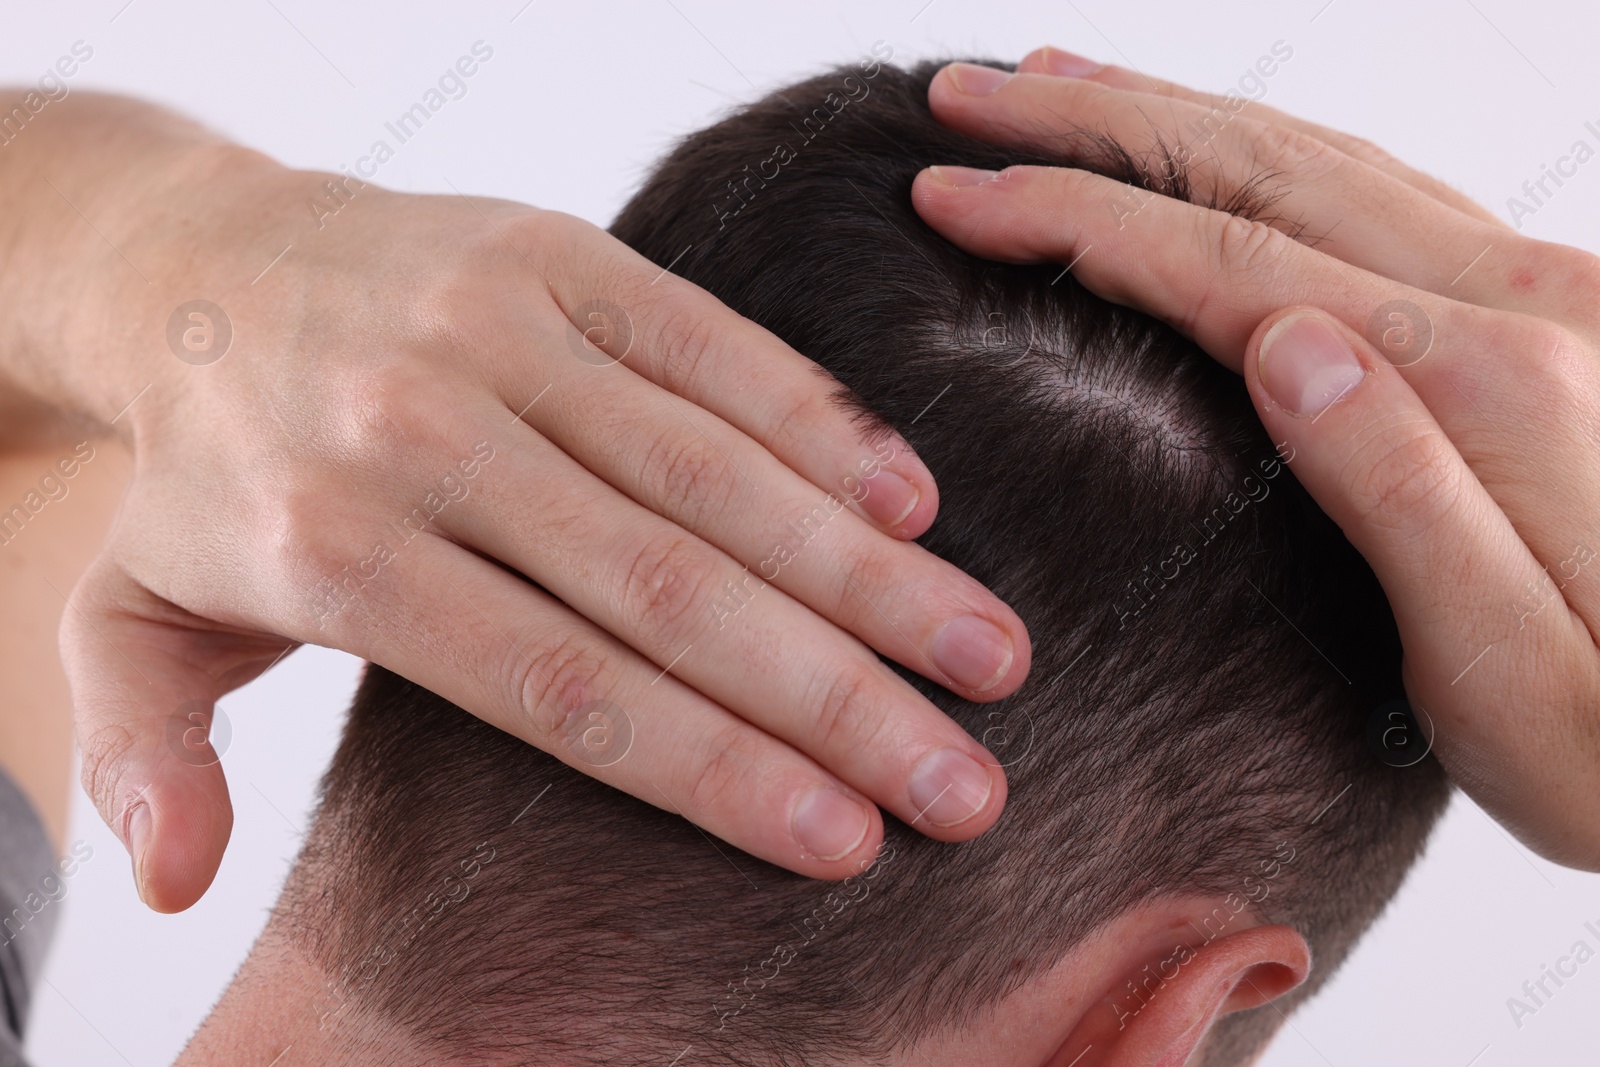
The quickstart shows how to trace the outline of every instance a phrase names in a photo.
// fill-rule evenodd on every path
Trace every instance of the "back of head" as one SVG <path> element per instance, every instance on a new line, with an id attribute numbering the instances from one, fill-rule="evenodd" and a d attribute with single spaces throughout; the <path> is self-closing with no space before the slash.
<path id="1" fill-rule="evenodd" d="M 902 670 L 927 696 L 1001 756 L 1011 783 L 1008 810 L 991 832 L 959 846 L 931 841 L 890 819 L 881 862 L 849 886 L 813 882 L 731 851 L 674 815 L 620 794 L 382 670 L 370 668 L 325 787 L 324 803 L 276 918 L 331 977 L 331 1004 L 357 1004 L 441 1051 L 475 1062 L 668 1063 L 689 1044 L 696 1063 L 798 1064 L 881 1057 L 944 1026 L 959 1026 L 1065 954 L 1101 922 L 1164 893 L 1229 894 L 1255 916 L 1299 929 L 1313 950 L 1317 986 L 1393 894 L 1442 807 L 1447 788 L 1433 760 L 1398 770 L 1377 760 L 1364 739 L 1371 710 L 1401 693 L 1398 644 L 1387 606 L 1369 570 L 1300 488 L 1259 427 L 1241 381 L 1167 326 L 1093 296 L 1060 270 L 976 261 L 931 233 L 910 207 L 909 185 L 922 166 L 1071 162 L 1172 195 L 1187 196 L 1182 174 L 1091 135 L 1071 140 L 1051 159 L 979 143 L 938 125 L 925 103 L 934 63 L 907 72 L 872 60 L 787 88 L 686 139 L 660 166 L 612 227 L 618 237 L 767 328 L 840 378 L 862 418 L 902 433 L 939 480 L 942 514 L 921 543 L 995 590 L 1030 626 L 1035 664 L 1023 690 L 996 705 L 972 705 Z M 1236 1014 L 1208 1049 L 1214 1063 L 1240 1061 L 1277 1027 L 1277 1006 Z"/>

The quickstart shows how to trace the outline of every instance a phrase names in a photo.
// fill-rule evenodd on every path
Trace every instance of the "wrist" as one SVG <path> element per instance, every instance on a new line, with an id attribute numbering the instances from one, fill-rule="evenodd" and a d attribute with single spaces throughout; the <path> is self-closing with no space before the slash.
<path id="1" fill-rule="evenodd" d="M 0 195 L 14 211 L 0 226 L 0 305 L 8 309 L 0 327 L 0 413 L 7 436 L 86 432 L 130 432 L 121 414 L 140 393 L 183 366 L 165 344 L 167 319 L 180 304 L 198 296 L 239 237 L 240 219 L 251 216 L 251 190 L 288 171 L 263 155 L 231 144 L 178 116 L 122 98 L 80 93 L 22 143 L 9 144 L 0 165 Z"/>
<path id="2" fill-rule="evenodd" d="M 99 250 L 83 250 L 96 266 L 87 272 L 78 306 L 58 306 L 51 331 L 75 375 L 67 402 L 100 424 L 127 436 L 143 421 L 134 402 L 146 409 L 167 401 L 211 362 L 204 352 L 194 353 L 184 344 L 192 321 L 186 310 L 198 301 L 234 308 L 233 294 L 248 287 L 260 266 L 252 262 L 272 240 L 268 232 L 281 215 L 272 209 L 277 189 L 292 172 L 259 152 L 221 141 L 181 145 L 155 155 L 106 201 L 109 222 Z M 71 272 L 75 265 L 63 257 L 57 266 Z"/>

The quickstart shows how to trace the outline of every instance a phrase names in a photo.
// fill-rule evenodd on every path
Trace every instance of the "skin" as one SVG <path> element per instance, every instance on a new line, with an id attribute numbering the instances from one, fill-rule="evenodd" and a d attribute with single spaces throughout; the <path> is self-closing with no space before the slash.
<path id="1" fill-rule="evenodd" d="M 1263 925 L 1247 910 L 1235 914 L 1227 899 L 1174 897 L 1154 900 L 1113 918 L 1055 964 L 1000 1001 L 974 1024 L 941 1032 L 896 1053 L 895 1064 L 982 1063 L 1018 1067 L 1176 1067 L 1204 1038 L 1211 1022 L 1226 1012 L 1253 1007 L 1299 986 L 1309 972 L 1309 956 L 1301 934 L 1283 925 Z M 92 440 L 93 457 L 68 480 L 69 492 L 46 506 L 12 542 L 0 547 L 0 587 L 9 611 L 0 614 L 0 664 L 11 698 L 0 713 L 0 765 L 16 779 L 42 816 L 59 851 L 70 789 L 71 707 L 53 636 L 66 602 L 51 587 L 66 589 L 92 562 L 133 476 L 133 458 L 118 440 Z M 282 920 L 274 916 L 219 1001 L 177 1061 L 180 1067 L 248 1063 L 290 1067 L 339 1064 L 429 1067 L 449 1058 L 354 1003 L 325 1026 L 319 1024 L 332 982 L 285 934 Z M 0 450 L 0 499 L 19 499 L 61 460 L 59 448 Z M 1195 953 L 1134 1015 L 1126 981 L 1147 979 L 1146 965 L 1166 977 L 1179 943 Z"/>
<path id="2" fill-rule="evenodd" d="M 113 439 L 88 440 L 93 458 L 82 464 L 73 457 L 73 445 L 0 450 L 0 500 L 9 505 L 40 489 L 40 480 L 48 477 L 53 496 L 20 532 L 0 546 L 0 622 L 0 676 L 6 680 L 6 702 L 0 717 L 0 767 L 18 784 L 44 822 L 49 840 L 58 853 L 63 850 L 71 787 L 72 721 L 67 679 L 59 661 L 56 633 L 66 605 L 66 593 L 79 581 L 99 547 L 131 474 L 131 456 Z M 70 478 L 60 476 L 63 458 L 74 472 Z"/>
<path id="3" fill-rule="evenodd" d="M 1475 427 L 1447 399 L 1426 403 L 1426 391 L 1440 385 L 1417 371 L 1426 361 L 1397 367 L 1335 315 L 1291 304 L 1258 316 L 1260 304 L 1275 295 L 1331 290 L 1343 303 L 1334 306 L 1359 308 L 1363 292 L 1345 293 L 1332 280 L 1334 276 L 1366 282 L 1368 274 L 1376 275 L 1395 249 L 1341 248 L 1350 272 L 1329 266 L 1314 258 L 1325 255 L 1305 249 L 1271 230 L 1161 199 L 1141 210 L 1159 240 L 1131 225 L 1125 240 L 1103 221 L 1094 230 L 1092 209 L 1103 208 L 1111 195 L 1121 195 L 1080 172 L 1014 167 L 1003 180 L 982 185 L 950 184 L 947 179 L 969 177 L 948 170 L 919 178 L 916 194 L 918 206 L 932 223 L 972 250 L 1018 260 L 1075 258 L 1080 247 L 1099 246 L 1104 256 L 1084 257 L 1075 267 L 1080 277 L 1103 294 L 1173 320 L 1192 332 L 1215 356 L 1244 373 L 1268 428 L 1294 447 L 1294 470 L 1367 553 L 1392 595 L 1409 594 L 1413 603 L 1395 600 L 1404 620 L 1412 620 L 1408 642 L 1417 641 L 1417 616 L 1432 611 L 1438 628 L 1440 612 L 1466 610 L 1453 601 L 1440 601 L 1441 593 L 1472 604 L 1471 589 L 1457 590 L 1456 582 L 1475 580 L 1481 585 L 1504 563 L 1490 549 L 1507 548 L 1514 536 L 1522 551 L 1532 555 L 1535 545 L 1559 536 L 1526 521 L 1498 539 L 1463 522 L 1462 512 L 1480 526 L 1512 525 L 1512 512 L 1545 515 L 1554 523 L 1567 509 L 1583 502 L 1555 498 L 1542 511 L 1533 505 L 1538 493 L 1554 493 L 1528 456 L 1493 452 L 1490 435 L 1470 433 Z M 939 1034 L 900 1053 L 898 1063 L 984 1062 L 1039 1067 L 1177 1067 L 1198 1047 L 1220 1013 L 1257 1006 L 1298 986 L 1310 971 L 1305 942 L 1289 927 L 1259 925 L 1247 912 L 1222 936 L 1207 942 L 1188 934 L 1223 901 L 1202 899 L 1164 899 L 1115 917 L 1068 956 L 997 1004 L 979 1024 Z M 246 454 L 248 461 L 227 453 L 226 435 L 215 436 L 204 442 L 221 456 L 200 450 L 200 443 L 160 421 L 129 420 L 125 438 L 94 440 L 96 459 L 77 474 L 69 495 L 40 512 L 13 543 L 0 548 L 8 606 L 15 607 L 1 619 L 4 654 L 0 667 L 20 695 L 0 720 L 0 759 L 40 809 L 58 845 L 64 816 L 68 709 L 64 677 L 39 666 L 51 661 L 49 642 L 36 640 L 63 612 L 60 599 L 42 595 L 51 585 L 64 588 L 91 566 L 108 566 L 100 538 L 117 504 L 131 485 L 116 531 L 125 531 L 133 522 L 142 527 L 162 522 L 162 512 L 141 501 L 142 491 L 169 509 L 183 510 L 181 491 L 202 492 L 222 516 L 202 531 L 213 551 L 236 529 L 229 527 L 227 505 L 239 506 L 236 500 L 218 499 L 216 485 L 264 465 L 287 476 L 297 468 L 272 450 L 293 449 L 294 438 L 270 437 L 270 429 L 260 422 L 246 424 L 269 439 Z M 356 1012 L 332 1032 L 317 1029 L 314 1014 L 296 1008 L 312 1003 L 323 989 L 326 977 L 285 939 L 276 923 L 270 925 L 219 1005 L 201 1029 L 179 1063 L 202 1064 L 216 1062 L 318 1063 L 439 1063 L 436 1050 L 418 1048 L 408 1036 Z M 1468 287 L 1458 293 L 1476 292 L 1478 312 L 1427 298 L 1435 289 L 1420 283 L 1431 277 L 1436 288 L 1445 273 L 1427 256 L 1409 265 L 1410 274 L 1392 263 L 1384 293 L 1400 292 L 1424 305 L 1438 330 L 1438 340 L 1470 348 L 1458 324 L 1465 318 L 1484 330 L 1484 344 L 1537 336 L 1558 321 L 1562 331 L 1594 305 L 1592 293 L 1577 291 L 1591 270 L 1560 246 L 1540 246 L 1565 259 L 1538 272 L 1529 252 L 1527 264 L 1499 266 L 1483 263 L 1504 273 L 1504 292 L 1485 281 L 1483 289 Z M 34 388 L 0 395 L 5 404 L 5 450 L 0 454 L 0 500 L 20 499 L 83 433 L 103 429 L 92 401 L 81 407 L 58 401 L 72 390 L 46 374 L 41 364 L 32 365 Z M 1297 382 L 1260 366 L 1262 344 L 1277 328 L 1280 336 L 1288 332 L 1282 324 L 1313 317 L 1333 328 L 1358 356 L 1361 377 L 1318 414 L 1288 412 L 1269 388 Z M 1547 349 L 1498 352 L 1509 368 L 1496 377 L 1492 368 L 1478 367 L 1478 378 L 1465 365 L 1472 360 L 1437 361 L 1451 368 L 1439 378 L 1527 432 L 1529 450 L 1546 449 L 1555 443 L 1571 445 L 1560 426 L 1516 406 L 1513 385 L 1536 393 L 1535 399 L 1548 402 L 1548 390 L 1571 389 L 1574 395 L 1556 391 L 1562 411 L 1588 410 L 1577 405 L 1588 397 L 1576 393 L 1589 382 L 1583 364 L 1562 367 L 1570 375 L 1553 376 L 1537 358 Z M 1023 136 L 1015 131 L 1041 121 L 1040 113 L 1069 114 L 1068 106 L 1110 122 L 1125 122 L 1129 113 L 1151 113 L 1150 100 L 1101 99 L 1105 112 L 1097 117 L 1080 97 L 1074 102 L 1049 95 L 1066 85 L 1079 92 L 1081 81 L 1042 74 L 1062 61 L 1050 50 L 1032 54 L 1022 68 L 1040 73 L 1040 80 L 1014 79 L 1005 91 L 1016 92 L 1019 85 L 1038 92 L 1045 101 L 1026 98 L 1008 102 L 1003 93 L 976 99 L 947 84 L 948 74 L 935 82 L 932 97 L 941 116 L 958 127 L 988 125 L 1000 138 Z M 1315 157 L 1338 166 L 1347 178 L 1370 180 L 1369 170 L 1403 185 L 1460 216 L 1497 226 L 1487 212 L 1353 140 L 1256 107 L 1245 109 L 1250 121 L 1275 123 L 1316 140 L 1343 158 Z M 207 639 L 184 649 L 191 656 L 219 655 L 219 662 L 239 662 L 244 675 L 258 669 L 230 640 L 263 640 L 259 633 L 218 630 L 218 621 L 182 615 L 167 601 L 156 618 L 125 618 L 93 599 L 94 582 L 87 583 L 91 596 L 75 593 L 68 620 L 82 608 L 97 627 L 125 627 L 131 639 L 140 637 L 140 629 L 181 622 L 191 636 L 200 632 Z M 335 431 L 347 427 L 335 411 L 313 411 L 311 424 L 321 432 L 311 438 L 362 477 L 345 476 L 338 483 L 339 501 L 307 475 L 307 500 L 337 515 L 367 480 L 384 478 L 382 466 Z M 1374 191 L 1346 192 L 1283 169 L 1289 186 L 1304 192 L 1285 215 L 1320 220 L 1386 203 Z M 165 164 L 188 174 L 188 167 L 216 168 L 223 185 L 248 184 L 244 173 L 271 166 L 248 155 L 227 151 L 194 133 L 195 141 Z M 1176 943 L 1185 943 L 1196 953 L 1126 1027 L 1118 1025 L 1127 1002 L 1124 983 L 1171 956 Z M 1485 761 L 1488 785 L 1517 771 L 1519 760 L 1550 757 L 1548 737 L 1521 738 L 1530 751 L 1519 754 L 1511 739 L 1498 738 L 1507 750 Z M 306 323 L 336 311 L 314 302 L 310 310 L 296 306 L 317 298 L 304 289 L 280 288 L 270 302 L 297 307 L 294 313 L 261 309 L 262 324 L 287 331 L 272 314 L 287 315 L 293 322 Z M 215 395 L 235 396 L 213 381 L 208 390 L 194 384 L 169 386 L 190 407 L 175 406 L 161 416 L 174 422 L 185 422 L 184 412 L 217 410 Z M 1475 716 L 1436 711 L 1440 754 L 1460 762 L 1461 735 L 1471 736 Z M 1581 852 L 1583 812 L 1568 815 L 1566 823 L 1538 809 L 1545 797 L 1537 794 L 1526 809 L 1532 812 L 1534 829 L 1569 843 L 1575 833 Z M 93 329 L 83 322 L 56 323 L 63 339 L 87 346 L 89 340 L 104 341 L 120 330 L 137 335 L 135 326 L 101 323 Z M 1529 626 L 1588 619 L 1568 602 L 1521 610 Z M 3 276 L 16 292 L 31 295 L 39 304 L 28 308 L 53 306 L 44 297 L 53 286 L 63 286 L 62 275 L 46 275 L 26 286 L 10 270 Z M 178 444 L 158 446 L 164 432 L 181 440 L 188 462 L 205 474 L 184 481 L 170 460 L 164 468 L 162 447 L 181 450 Z M 1419 448 L 1434 448 L 1454 465 L 1423 467 L 1433 480 L 1417 488 L 1406 471 L 1416 465 Z M 398 215 L 414 219 L 438 206 L 369 191 Z M 1401 224 L 1421 209 L 1417 203 L 1404 201 L 1391 217 L 1367 220 L 1370 234 Z M 1203 98 L 1176 87 L 1139 79 L 1146 89 L 1174 104 Z M 1094 75 L 1105 87 L 1125 94 L 1136 76 L 1107 67 Z M 84 370 L 83 394 L 120 395 L 113 376 L 101 382 Z M 178 552 L 178 546 L 156 542 L 124 549 L 125 555 L 114 558 L 139 562 L 139 552 Z M 237 224 L 242 209 L 191 204 L 201 218 L 232 218 Z M 1558 715 L 1544 728 L 1561 743 L 1571 743 L 1574 724 Z M 26 358 L 7 366 L 9 374 L 28 369 L 27 358 L 38 360 L 37 340 L 10 350 Z M 1562 631 L 1540 631 L 1523 639 L 1537 649 L 1522 649 L 1522 655 L 1540 653 Z M 1225 291 L 1195 290 L 1191 279 L 1218 276 L 1238 285 Z M 1426 683 L 1416 664 L 1417 654 L 1411 642 L 1408 659 L 1408 686 Z M 1242 137 L 1234 151 L 1258 153 L 1238 158 L 1260 162 L 1259 140 Z M 209 859 L 203 848 L 184 858 L 193 868 L 179 874 L 195 875 Z M 1471 612 L 1442 627 L 1444 633 L 1471 632 Z M 1521 804 L 1525 785 L 1508 777 L 1499 786 Z M 244 379 L 247 385 L 274 396 L 264 371 Z M 378 333 L 388 327 L 384 315 L 367 312 L 362 324 Z M 1444 574 L 1450 581 L 1405 584 L 1407 574 Z M 492 212 L 528 211 L 514 205 L 477 205 L 486 221 Z M 103 205 L 107 219 L 131 210 L 111 196 Z M 107 130 L 100 131 L 108 153 L 129 149 Z M 7 233 L 8 248 L 25 251 L 27 234 Z M 91 271 L 75 280 L 96 296 L 98 280 Z M 386 623 L 373 608 L 362 615 L 366 625 L 381 629 Z M 404 431 L 385 441 L 395 454 L 404 456 Z M 388 390 L 359 395 L 379 401 L 401 387 L 386 379 Z M 1459 423 L 1449 439 L 1438 407 Z M 1420 230 L 1408 248 L 1435 248 Z M 133 133 L 135 155 L 149 140 L 149 131 Z M 251 477 L 252 492 L 271 487 L 271 478 Z M 430 249 L 434 255 L 447 255 L 453 240 L 442 240 Z M 57 361 L 50 371 L 59 375 L 74 370 L 70 361 Z M 1561 591 L 1582 604 L 1575 578 Z M 84 640 L 72 623 L 62 629 L 67 641 Z M 1492 722 L 1476 724 L 1489 735 L 1484 745 L 1496 744 Z M 1193 233 L 1192 244 L 1171 242 L 1171 233 Z M 1494 496 L 1487 504 L 1469 493 L 1489 494 L 1491 486 L 1506 497 Z M 179 553 L 177 561 L 192 569 L 202 560 Z M 136 108 L 126 102 L 100 101 L 101 108 Z M 1143 292 L 1129 280 L 1155 285 L 1159 291 Z M 524 524 L 540 521 L 532 512 L 516 515 Z M 987 113 L 981 110 L 1005 104 L 1018 110 Z M 1245 116 L 1236 119 L 1235 134 L 1246 134 Z M 711 406 L 698 410 L 710 423 L 716 417 Z M 1378 191 L 1390 196 L 1402 195 L 1382 182 Z M 72 250 L 83 261 L 88 241 Z M 1451 540 L 1439 541 L 1438 528 L 1448 529 Z M 1570 342 L 1563 331 L 1553 352 Z M 168 483 L 145 472 L 162 469 Z M 890 532 L 904 534 L 911 517 Z M 1461 218 L 1439 216 L 1457 229 Z M 512 455 L 520 443 L 507 443 L 504 454 Z M 229 305 L 250 307 L 247 295 Z M 341 373 L 338 368 L 319 366 L 319 373 Z M 266 641 L 266 651 L 290 646 Z M 220 685 L 238 679 L 224 671 Z M 137 687 L 116 695 L 125 702 Z M 137 652 L 148 649 L 137 640 L 130 642 Z M 160 639 L 144 634 L 159 652 Z M 299 186 L 281 196 L 302 196 Z M 304 415 L 289 408 L 282 417 Z M 366 240 L 380 240 L 376 233 L 365 233 Z M 7 181 L 16 173 L 0 168 Z M 687 404 L 687 387 L 677 394 Z M 118 725 L 131 736 L 135 727 Z M 1075 209 L 1062 211 L 1063 199 Z M 581 517 L 568 513 L 569 525 Z M 582 227 L 565 219 L 560 225 Z"/>
<path id="4" fill-rule="evenodd" d="M 1153 901 L 1115 917 L 1061 960 L 1000 1002 L 976 1024 L 939 1033 L 898 1053 L 895 1064 L 982 1063 L 1014 1067 L 1170 1067 L 1183 1062 L 1219 1014 L 1254 1006 L 1300 985 L 1309 971 L 1309 955 L 1301 935 L 1288 927 L 1263 925 L 1247 910 L 1234 915 L 1226 898 L 1174 898 Z M 68 587 L 90 564 L 133 476 L 132 456 L 117 440 L 92 440 L 93 458 L 68 480 L 69 493 L 46 506 L 12 542 L 0 547 L 0 591 L 9 610 L 0 614 L 0 667 L 11 698 L 0 712 L 0 766 L 14 777 L 40 813 L 59 852 L 68 805 L 72 717 L 65 676 L 57 666 L 54 632 L 66 603 L 54 590 Z M 249 1063 L 289 1067 L 338 1064 L 428 1067 L 449 1060 L 392 1025 L 352 1005 L 326 1027 L 318 1025 L 328 989 L 336 986 L 286 935 L 275 915 L 215 1007 L 177 1061 L 180 1067 Z M 59 462 L 63 449 L 0 451 L 0 499 L 19 499 Z M 1119 1026 L 1133 1004 L 1124 982 L 1145 979 L 1147 963 L 1164 975 L 1180 942 L 1196 953 L 1124 1026 Z M 1217 915 L 1233 915 L 1218 927 Z"/>
<path id="5" fill-rule="evenodd" d="M 1174 897 L 1153 901 L 1113 918 L 1056 963 L 1003 998 L 971 1024 L 939 1032 L 891 1055 L 894 1067 L 934 1064 L 981 1063 L 1004 1067 L 1179 1067 L 1199 1047 L 1218 1017 L 1264 1004 L 1301 985 L 1310 971 L 1310 956 L 1301 934 L 1286 926 L 1261 924 L 1245 910 L 1223 925 L 1204 926 L 1224 899 Z M 274 923 L 270 924 L 224 996 L 177 1060 L 176 1067 L 268 1062 L 277 1067 L 319 1067 L 334 1064 L 410 1067 L 456 1062 L 442 1049 L 426 1045 L 380 1017 L 352 1006 L 324 1021 L 318 1013 L 328 978 Z M 1152 981 L 1141 1007 L 1125 983 Z M 1155 985 L 1151 973 L 1167 979 Z"/>
<path id="6" fill-rule="evenodd" d="M 1578 249 L 1522 236 L 1458 193 L 1359 140 L 1252 103 L 1238 109 L 1218 98 L 1048 48 L 1029 54 L 1015 76 L 964 64 L 944 68 L 929 87 L 933 112 L 953 128 L 1003 144 L 1042 147 L 1073 127 L 1103 128 L 1134 145 L 1150 143 L 1152 126 L 1174 145 L 1222 108 L 1193 163 L 1198 189 L 1231 189 L 1260 171 L 1276 174 L 1276 216 L 1303 224 L 1302 244 L 1277 228 L 1128 187 L 1076 169 L 1017 166 L 995 174 L 945 166 L 921 172 L 912 192 L 919 213 L 938 232 L 974 254 L 1014 262 L 1059 261 L 1101 297 L 1153 314 L 1188 334 L 1220 362 L 1242 373 L 1261 419 L 1301 482 L 1373 567 L 1394 609 L 1403 643 L 1405 688 L 1425 736 L 1456 782 L 1532 849 L 1560 864 L 1600 871 L 1600 568 L 1600 440 L 1592 421 L 1600 405 L 1600 259 Z M 1309 355 L 1336 350 L 1355 368 L 1332 389 L 1307 388 Z M 1405 300 L 1397 317 L 1381 318 L 1383 304 Z"/>
<path id="7" fill-rule="evenodd" d="M 805 875 L 843 878 L 880 846 L 883 808 L 940 840 L 967 840 L 993 824 L 1005 801 L 1005 778 L 995 759 L 876 658 L 878 651 L 980 702 L 1012 693 L 1028 673 L 1029 645 L 1021 620 L 974 581 L 909 542 L 934 521 L 938 493 L 927 470 L 898 438 L 868 440 L 830 397 L 837 384 L 775 338 L 578 218 L 505 201 L 406 194 L 282 166 L 165 111 L 130 100 L 81 92 L 55 102 L 0 151 L 0 444 L 44 450 L 87 436 L 116 436 L 133 454 L 133 474 L 119 521 L 72 591 L 61 635 L 87 792 L 130 851 L 140 896 L 157 911 L 189 907 L 210 885 L 232 827 L 222 766 L 195 754 L 215 700 L 310 641 L 381 663 L 606 782 L 685 817 L 740 848 Z M 766 587 L 752 578 L 786 530 L 832 492 L 843 508 Z M 221 308 L 233 337 L 224 350 L 218 314 L 184 319 L 179 306 L 201 297 Z M 734 581 L 750 599 L 730 622 L 712 611 Z M 343 183 L 338 214 L 316 218 L 306 205 L 330 200 L 329 182 Z"/>

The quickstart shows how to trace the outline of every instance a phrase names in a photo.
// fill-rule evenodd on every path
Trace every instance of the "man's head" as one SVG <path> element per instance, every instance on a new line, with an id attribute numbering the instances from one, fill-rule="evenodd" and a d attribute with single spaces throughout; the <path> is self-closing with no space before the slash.
<path id="1" fill-rule="evenodd" d="M 1443 805 L 1447 786 L 1432 759 L 1402 770 L 1383 764 L 1365 740 L 1375 709 L 1400 694 L 1398 639 L 1377 582 L 1263 436 L 1241 382 L 1168 327 L 1092 296 L 1061 269 L 982 263 L 943 242 L 918 220 L 907 193 L 922 166 L 1072 162 L 1178 197 L 1189 191 L 1167 156 L 1085 134 L 1048 159 L 979 143 L 937 125 L 925 104 L 932 63 L 908 73 L 871 59 L 788 88 L 685 140 L 615 221 L 615 235 L 775 333 L 840 378 L 862 420 L 901 432 L 939 479 L 942 515 L 921 543 L 988 585 L 1029 624 L 1035 663 L 1024 689 L 996 705 L 974 705 L 901 671 L 1005 762 L 1011 800 L 998 826 L 967 844 L 938 844 L 891 820 L 880 860 L 845 885 L 809 881 L 732 851 L 676 816 L 616 792 L 384 671 L 370 668 L 326 784 L 322 809 L 261 946 L 323 986 L 302 1014 L 339 1041 L 379 1040 L 424 1062 L 809 1064 L 858 1062 L 1147 1063 L 1200 1044 L 1208 1064 L 1246 1062 L 1295 1003 L 1336 967 L 1398 886 Z"/>

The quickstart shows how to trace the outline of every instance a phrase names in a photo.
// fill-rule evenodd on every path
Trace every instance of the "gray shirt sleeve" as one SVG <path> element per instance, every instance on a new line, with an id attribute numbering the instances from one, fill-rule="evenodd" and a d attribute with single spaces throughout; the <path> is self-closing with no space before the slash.
<path id="1" fill-rule="evenodd" d="M 22 1033 L 27 1018 L 31 995 L 43 964 L 60 910 L 56 903 L 64 894 L 65 882 L 38 814 L 11 778 L 0 769 L 0 1067 L 28 1067 L 22 1052 Z"/>

